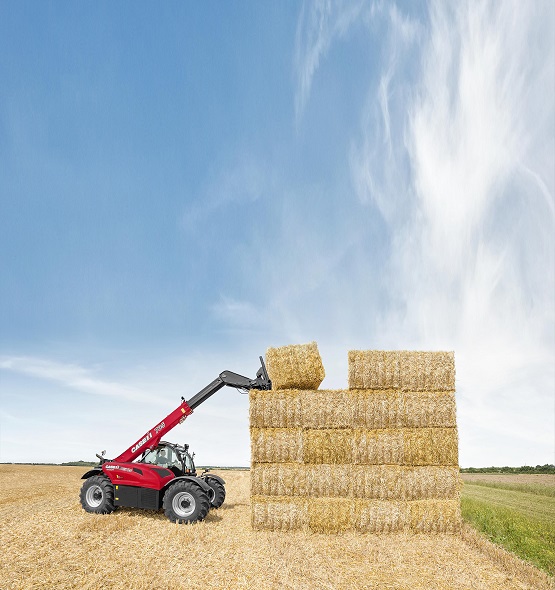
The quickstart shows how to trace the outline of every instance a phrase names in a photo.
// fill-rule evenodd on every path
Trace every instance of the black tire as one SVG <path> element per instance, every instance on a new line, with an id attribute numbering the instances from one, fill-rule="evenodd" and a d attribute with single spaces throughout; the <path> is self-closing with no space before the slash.
<path id="1" fill-rule="evenodd" d="M 115 510 L 114 499 L 114 489 L 112 484 L 106 476 L 102 475 L 96 475 L 87 479 L 82 486 L 80 494 L 80 503 L 86 512 L 100 514 L 107 514 L 111 513 Z"/>
<path id="2" fill-rule="evenodd" d="M 212 478 L 205 478 L 205 482 L 210 486 L 211 490 L 208 495 L 210 503 L 211 508 L 219 508 L 224 502 L 226 495 L 225 487 L 217 480 Z"/>
<path id="3" fill-rule="evenodd" d="M 170 521 L 182 524 L 187 524 L 203 520 L 208 514 L 210 503 L 207 494 L 203 491 L 201 487 L 190 481 L 179 481 L 169 486 L 164 495 L 163 502 L 163 506 L 164 512 Z"/>

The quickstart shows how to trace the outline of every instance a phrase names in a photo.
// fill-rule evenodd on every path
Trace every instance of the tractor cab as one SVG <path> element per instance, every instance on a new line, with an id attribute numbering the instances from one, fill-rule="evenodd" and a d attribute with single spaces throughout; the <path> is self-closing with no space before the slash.
<path id="1" fill-rule="evenodd" d="M 163 441 L 161 441 L 157 447 L 151 450 L 147 450 L 139 460 L 140 463 L 153 464 L 171 470 L 176 477 L 187 475 L 196 476 L 196 470 L 193 459 L 193 454 L 188 453 L 189 445 L 185 444 L 183 446 Z"/>

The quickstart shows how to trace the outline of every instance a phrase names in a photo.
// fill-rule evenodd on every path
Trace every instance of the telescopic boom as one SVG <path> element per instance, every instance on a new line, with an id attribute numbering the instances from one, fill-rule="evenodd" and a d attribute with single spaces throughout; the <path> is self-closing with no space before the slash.
<path id="1" fill-rule="evenodd" d="M 184 421 L 196 408 L 224 386 L 232 387 L 246 392 L 252 389 L 271 390 L 271 383 L 262 357 L 260 357 L 261 367 L 253 380 L 230 371 L 224 371 L 212 382 L 187 401 L 182 398 L 182 403 L 159 423 L 120 455 L 112 460 L 116 462 L 131 462 L 148 449 L 155 449 L 163 437 L 176 426 Z"/>

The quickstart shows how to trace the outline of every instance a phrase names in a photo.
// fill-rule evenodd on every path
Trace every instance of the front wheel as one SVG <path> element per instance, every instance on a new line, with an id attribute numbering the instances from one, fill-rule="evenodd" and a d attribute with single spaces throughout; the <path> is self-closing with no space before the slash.
<path id="1" fill-rule="evenodd" d="M 210 478 L 206 478 L 205 481 L 211 488 L 209 494 L 208 493 L 211 508 L 219 508 L 224 502 L 226 495 L 225 487 L 221 483 L 215 479 Z"/>
<path id="2" fill-rule="evenodd" d="M 163 503 L 164 512 L 170 521 L 181 524 L 185 523 L 187 524 L 203 520 L 208 513 L 210 503 L 207 494 L 200 487 L 189 481 L 179 481 L 170 486 L 164 494 Z"/>
<path id="3" fill-rule="evenodd" d="M 85 511 L 90 513 L 105 514 L 109 514 L 115 510 L 114 499 L 114 489 L 109 479 L 103 475 L 97 475 L 89 478 L 85 481 L 81 489 L 80 496 L 80 502 Z"/>

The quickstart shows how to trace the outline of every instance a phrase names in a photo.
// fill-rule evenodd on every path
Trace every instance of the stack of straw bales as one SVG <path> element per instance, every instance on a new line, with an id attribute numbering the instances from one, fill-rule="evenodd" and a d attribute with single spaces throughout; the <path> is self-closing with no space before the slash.
<path id="1" fill-rule="evenodd" d="M 458 441 L 456 423 L 454 354 L 445 352 L 353 351 L 349 352 L 349 390 L 317 390 L 324 377 L 324 370 L 316 344 L 268 349 L 267 362 L 274 389 L 270 391 L 250 391 L 251 450 L 252 454 L 251 485 L 252 526 L 256 529 L 287 530 L 303 529 L 321 533 L 353 530 L 372 532 L 411 530 L 422 532 L 454 532 L 460 528 L 460 479 L 458 465 Z"/>

